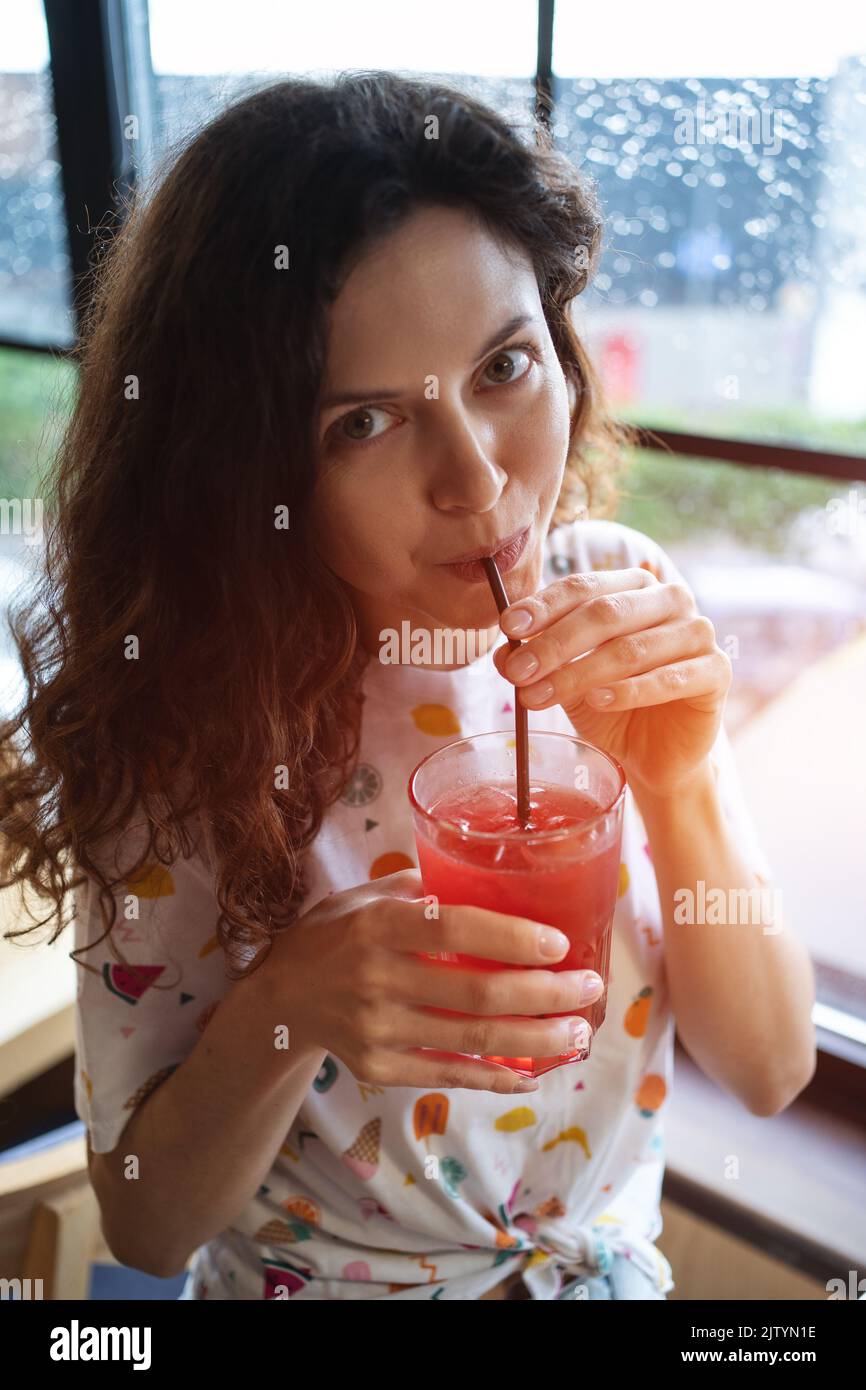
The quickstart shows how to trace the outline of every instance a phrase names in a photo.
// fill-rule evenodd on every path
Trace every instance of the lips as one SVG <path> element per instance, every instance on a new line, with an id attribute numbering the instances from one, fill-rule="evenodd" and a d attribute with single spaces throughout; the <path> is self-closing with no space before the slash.
<path id="1" fill-rule="evenodd" d="M 494 545 L 480 548 L 442 563 L 448 565 L 463 564 L 496 555 L 517 542 L 528 528 L 525 526 L 498 541 Z"/>
<path id="2" fill-rule="evenodd" d="M 509 540 L 494 553 L 497 568 L 501 575 L 509 572 L 517 564 L 527 545 L 531 532 L 531 526 L 527 526 L 523 531 L 517 533 L 516 538 Z M 473 559 L 456 562 L 449 562 L 438 566 L 448 573 L 461 580 L 478 583 L 486 580 L 486 570 L 480 559 Z"/>

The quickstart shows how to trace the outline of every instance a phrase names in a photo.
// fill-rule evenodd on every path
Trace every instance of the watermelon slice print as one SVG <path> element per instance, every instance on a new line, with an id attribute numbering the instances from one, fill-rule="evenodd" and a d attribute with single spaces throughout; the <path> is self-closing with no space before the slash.
<path id="1" fill-rule="evenodd" d="M 268 1261 L 264 1268 L 264 1287 L 263 1296 L 264 1300 L 282 1299 L 286 1296 L 282 1290 L 287 1289 L 289 1298 L 313 1279 L 313 1271 L 308 1267 L 299 1267 L 277 1261 Z"/>
<path id="2" fill-rule="evenodd" d="M 136 1004 L 146 991 L 164 971 L 164 966 L 141 965 L 135 967 L 134 971 L 122 965 L 105 962 L 103 966 L 103 979 L 109 991 L 131 1004 Z"/>

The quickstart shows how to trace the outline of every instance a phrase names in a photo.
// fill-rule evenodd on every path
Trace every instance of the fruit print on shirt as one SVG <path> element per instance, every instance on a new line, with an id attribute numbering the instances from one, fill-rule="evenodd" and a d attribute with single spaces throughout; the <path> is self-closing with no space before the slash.
<path id="1" fill-rule="evenodd" d="M 523 1270 L 533 1298 L 557 1298 L 576 1244 L 603 1229 L 611 1248 L 626 1251 L 658 1289 L 671 1288 L 669 1267 L 651 1243 L 660 1229 L 659 1202 L 664 1153 L 660 1126 L 672 1081 L 673 1036 L 658 899 L 647 836 L 633 805 L 628 805 L 614 922 L 607 1015 L 587 1062 L 549 1072 L 528 1107 L 493 1092 L 368 1086 L 328 1053 L 264 1181 L 232 1226 L 194 1254 L 189 1297 L 214 1299 L 477 1298 L 503 1267 Z M 227 989 L 211 872 L 197 857 L 164 867 L 152 865 L 125 885 L 142 898 L 142 915 L 120 960 L 102 944 L 80 958 L 75 1108 L 88 1125 L 98 1153 L 111 1150 L 132 1110 L 195 1046 Z M 338 891 L 417 863 L 406 785 L 411 768 L 438 743 L 494 728 L 514 729 L 512 689 L 491 664 L 492 651 L 469 668 L 444 673 L 375 664 L 367 674 L 358 766 L 342 797 L 330 809 L 305 861 L 305 908 Z M 642 565 L 663 580 L 673 576 L 669 561 L 650 539 L 619 524 L 593 521 L 559 528 L 549 539 L 545 584 L 566 573 Z M 79 892 L 76 947 L 103 933 L 95 902 Z M 528 712 L 529 728 L 575 733 L 561 710 Z M 741 821 L 742 847 L 757 864 L 760 850 Z M 720 756 L 720 786 L 730 787 L 730 765 Z"/>

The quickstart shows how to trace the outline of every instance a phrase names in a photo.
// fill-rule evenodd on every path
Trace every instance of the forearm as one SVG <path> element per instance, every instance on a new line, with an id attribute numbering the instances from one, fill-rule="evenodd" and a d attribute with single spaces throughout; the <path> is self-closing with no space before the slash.
<path id="1" fill-rule="evenodd" d="M 181 1271 L 193 1250 L 227 1227 L 254 1195 L 269 1170 L 326 1054 L 322 1048 L 304 1044 L 281 1050 L 275 1047 L 275 1026 L 291 1025 L 263 966 L 246 979 L 235 983 L 221 1001 L 195 1048 L 173 1074 L 140 1105 L 112 1153 L 94 1156 L 92 1171 L 108 1244 L 118 1260 L 166 1277 Z M 127 1177 L 129 1154 L 138 1157 L 138 1176 Z"/>
<path id="2" fill-rule="evenodd" d="M 780 913 L 772 911 L 776 894 L 749 870 L 733 838 L 717 794 L 713 770 L 706 760 L 687 790 L 669 799 L 634 790 L 647 833 L 662 907 L 665 961 L 672 1008 L 681 1039 L 699 1067 L 756 1113 L 771 1114 L 787 1105 L 804 1086 L 814 1071 L 815 1043 L 811 1012 L 815 997 L 813 968 L 804 944 L 784 928 Z M 687 922 L 689 898 L 682 890 L 691 890 L 694 905 L 706 909 Z"/>

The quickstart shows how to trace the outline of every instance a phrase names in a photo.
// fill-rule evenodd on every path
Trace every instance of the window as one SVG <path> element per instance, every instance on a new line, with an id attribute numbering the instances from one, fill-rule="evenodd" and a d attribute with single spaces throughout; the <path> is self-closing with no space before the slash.
<path id="1" fill-rule="evenodd" d="M 554 139 L 598 185 L 607 228 L 600 274 L 575 306 L 576 322 L 602 375 L 613 412 L 670 442 L 670 448 L 633 451 L 617 518 L 657 538 L 687 575 L 735 669 L 726 717 L 762 841 L 785 890 L 787 921 L 809 943 L 818 966 L 822 1019 L 866 1052 L 866 885 L 855 831 L 866 822 L 862 694 L 866 692 L 866 378 L 860 365 L 866 325 L 866 15 L 837 0 L 779 18 L 739 0 L 707 31 L 690 11 L 664 15 L 633 0 L 623 0 L 614 16 L 564 1 L 503 0 L 494 7 L 442 0 L 433 11 L 394 0 L 325 0 L 307 8 L 277 0 L 82 0 L 73 22 L 57 0 L 37 0 L 6 0 L 0 96 L 0 342 L 57 350 L 74 342 L 69 250 L 80 270 L 85 206 L 97 225 L 107 212 L 103 190 L 129 168 L 145 180 L 182 139 L 234 98 L 282 76 L 371 67 L 445 78 L 520 120 L 540 96 L 550 99 Z M 74 383 L 73 369 L 45 354 L 0 348 L 0 480 L 8 496 L 27 495 L 36 463 L 43 463 Z M 64 208 L 56 131 L 67 137 L 74 128 L 72 180 L 64 141 Z M 0 550 L 11 555 L 21 538 L 2 536 Z M 49 39 L 55 62 L 54 97 L 48 67 Z"/>
<path id="2" fill-rule="evenodd" d="M 556 6 L 553 56 L 556 104 L 555 135 L 574 161 L 597 180 L 608 223 L 607 248 L 600 274 L 580 307 L 588 336 L 618 409 L 643 423 L 708 434 L 791 442 L 861 453 L 866 445 L 866 382 L 859 345 L 866 334 L 866 15 L 841 0 L 830 0 L 805 23 L 735 0 L 709 34 L 686 9 L 662 22 L 654 8 L 628 0 L 618 8 L 615 42 L 605 13 L 565 4 Z"/>
<path id="3" fill-rule="evenodd" d="M 48 43 L 42 6 L 38 0 L 7 0 L 2 19 L 4 36 L 0 69 L 0 339 L 41 346 L 48 344 L 70 346 L 74 339 L 69 296 L 69 261 L 48 62 Z"/>
<path id="4" fill-rule="evenodd" d="M 297 74 L 324 75 L 345 68 L 392 68 L 408 74 L 439 74 L 501 107 L 524 111 L 533 97 L 537 19 L 535 7 L 524 0 L 503 0 L 492 10 L 485 6 L 468 6 L 460 0 L 440 0 L 433 11 L 398 0 L 379 0 L 374 12 L 353 0 L 330 0 L 327 4 L 302 8 L 275 0 L 251 0 L 243 5 L 207 0 L 186 0 L 181 8 L 171 0 L 150 0 L 150 45 L 155 86 L 156 144 L 159 148 L 202 123 L 218 108 L 256 85 Z"/>
<path id="5" fill-rule="evenodd" d="M 707 74 L 707 35 L 686 11 L 662 24 L 652 9 L 629 0 L 619 11 L 615 43 L 605 16 L 570 5 L 556 6 L 553 48 L 555 139 L 596 180 L 608 227 L 599 276 L 576 304 L 576 319 L 617 413 L 640 426 L 862 455 L 866 449 L 866 382 L 859 345 L 866 332 L 866 18 L 834 0 L 822 7 L 820 24 L 779 23 L 776 15 L 736 2 L 713 31 L 713 70 Z M 819 970 L 819 998 L 866 1020 L 866 869 L 853 827 L 866 825 L 866 745 L 855 693 L 866 694 L 866 485 L 787 471 L 784 447 L 772 469 L 641 449 L 632 456 L 618 518 L 663 543 L 690 582 L 735 670 L 725 716 L 761 839 L 783 889 L 786 924 L 808 943 Z M 829 742 L 818 741 L 818 703 Z"/>

